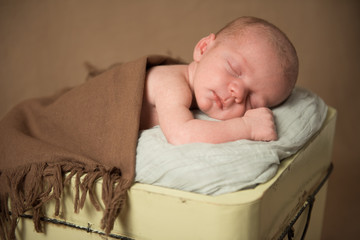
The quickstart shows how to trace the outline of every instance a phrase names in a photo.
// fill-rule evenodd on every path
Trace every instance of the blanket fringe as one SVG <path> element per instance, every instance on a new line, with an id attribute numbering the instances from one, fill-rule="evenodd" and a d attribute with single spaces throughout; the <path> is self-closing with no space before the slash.
<path id="1" fill-rule="evenodd" d="M 15 235 L 15 231 L 19 217 L 27 211 L 32 211 L 35 230 L 38 232 L 43 232 L 43 227 L 40 220 L 44 215 L 43 210 L 44 205 L 50 201 L 55 199 L 55 216 L 59 216 L 60 212 L 60 203 L 65 185 L 71 184 L 71 180 L 75 175 L 75 189 L 74 210 L 77 214 L 84 206 L 87 195 L 88 193 L 91 202 L 95 209 L 101 211 L 100 203 L 95 192 L 94 184 L 97 179 L 103 177 L 102 194 L 102 200 L 105 207 L 100 225 L 105 232 L 109 234 L 113 228 L 115 220 L 123 206 L 126 199 L 127 190 L 131 185 L 131 181 L 127 180 L 122 177 L 119 168 L 107 169 L 103 166 L 96 165 L 90 166 L 85 166 L 84 164 L 65 161 L 54 163 L 36 163 L 27 165 L 17 169 L 5 170 L 0 173 L 0 181 L 1 185 L 0 194 L 0 237 L 5 240 L 7 239 L 11 240 L 16 239 Z"/>

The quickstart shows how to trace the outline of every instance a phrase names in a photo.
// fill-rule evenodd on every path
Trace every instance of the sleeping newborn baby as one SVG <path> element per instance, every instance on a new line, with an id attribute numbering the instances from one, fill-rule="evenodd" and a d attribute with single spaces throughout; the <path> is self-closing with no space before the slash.
<path id="1" fill-rule="evenodd" d="M 277 140 L 276 128 L 272 112 L 269 108 L 277 106 L 287 99 L 295 85 L 298 73 L 298 61 L 296 50 L 284 33 L 275 26 L 264 20 L 252 17 L 240 17 L 227 25 L 216 34 L 211 34 L 201 39 L 196 45 L 193 52 L 193 61 L 187 65 L 165 65 L 152 67 L 147 73 L 140 128 L 147 129 L 156 125 L 160 126 L 168 142 L 175 145 L 196 142 L 219 143 L 244 139 L 263 141 Z M 223 121 L 210 121 L 194 119 L 191 109 L 199 109 L 209 116 Z"/>

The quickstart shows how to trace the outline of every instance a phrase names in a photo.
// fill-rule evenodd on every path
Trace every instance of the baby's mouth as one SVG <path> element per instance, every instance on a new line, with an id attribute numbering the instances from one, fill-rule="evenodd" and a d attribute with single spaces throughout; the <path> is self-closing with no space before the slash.
<path id="1" fill-rule="evenodd" d="M 223 110 L 224 106 L 223 101 L 214 91 L 212 91 L 214 98 L 215 102 L 220 109 Z"/>

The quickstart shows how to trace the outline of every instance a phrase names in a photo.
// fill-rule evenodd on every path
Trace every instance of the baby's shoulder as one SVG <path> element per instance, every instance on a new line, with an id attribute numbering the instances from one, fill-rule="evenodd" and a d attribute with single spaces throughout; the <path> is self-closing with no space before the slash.
<path id="1" fill-rule="evenodd" d="M 148 70 L 147 77 L 147 88 L 148 94 L 152 96 L 154 100 L 159 96 L 161 96 L 160 100 L 164 101 L 171 100 L 165 98 L 174 98 L 181 99 L 185 98 L 186 99 L 192 96 L 190 87 L 188 83 L 187 76 L 187 65 L 162 65 L 160 66 L 156 66 Z"/>
<path id="2" fill-rule="evenodd" d="M 175 79 L 182 80 L 181 78 L 184 77 L 184 71 L 186 70 L 187 66 L 188 65 L 158 65 L 160 66 L 155 66 L 149 69 L 147 73 L 148 76 L 146 77 L 151 78 L 157 78 L 155 79 L 162 78 L 167 78 L 165 79 L 171 78 Z"/>
<path id="3" fill-rule="evenodd" d="M 162 87 L 172 88 L 172 86 L 177 87 L 181 86 L 186 87 L 188 86 L 187 73 L 187 65 L 159 65 L 161 66 L 156 66 L 149 69 L 147 73 L 147 77 L 146 82 L 147 80 L 148 84 L 156 86 L 157 88 Z"/>

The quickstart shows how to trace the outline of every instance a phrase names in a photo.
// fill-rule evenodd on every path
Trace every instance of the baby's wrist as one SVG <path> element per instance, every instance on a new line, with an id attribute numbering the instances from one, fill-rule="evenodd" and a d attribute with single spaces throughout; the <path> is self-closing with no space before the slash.
<path id="1" fill-rule="evenodd" d="M 237 134 L 239 137 L 239 139 L 244 139 L 253 140 L 254 137 L 253 132 L 251 121 L 249 118 L 249 120 L 244 117 L 240 117 L 242 118 L 237 118 L 237 119 L 234 132 L 237 132 Z"/>

